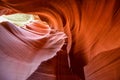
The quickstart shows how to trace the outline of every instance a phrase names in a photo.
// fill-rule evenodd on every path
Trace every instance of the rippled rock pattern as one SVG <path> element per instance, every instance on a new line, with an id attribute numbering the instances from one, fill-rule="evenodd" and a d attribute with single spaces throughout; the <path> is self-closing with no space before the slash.
<path id="1" fill-rule="evenodd" d="M 7 62 L 10 61 L 7 57 L 3 51 L 3 50 L 7 51 L 7 48 L 2 48 L 2 46 L 7 44 L 11 47 L 12 44 L 6 36 L 9 36 L 10 34 L 6 32 L 4 34 L 4 25 L 6 29 L 6 23 L 1 23 L 0 28 L 0 40 L 0 62 L 3 66 L 4 67 L 0 67 L 0 77 L 3 76 L 4 80 L 24 80 L 28 77 L 28 80 L 67 80 L 81 80 L 79 79 L 86 80 L 120 80 L 120 68 L 119 70 L 120 64 L 120 1 L 118 0 L 1 0 L 0 3 L 0 15 L 6 14 L 19 13 L 27 13 L 32 14 L 39 15 L 40 19 L 48 24 L 50 28 L 55 30 L 58 32 L 46 32 L 57 36 L 59 39 L 63 39 L 62 45 L 60 45 L 60 43 L 57 43 L 59 40 L 55 38 L 50 37 L 45 41 L 49 41 L 49 39 L 56 39 L 56 44 L 58 45 L 59 44 L 60 51 L 55 47 L 54 47 L 57 51 L 58 52 L 55 51 L 57 55 L 54 54 L 54 57 L 46 57 L 46 61 L 48 58 L 49 60 L 42 63 L 41 64 L 35 72 L 30 76 L 30 72 L 23 72 L 20 70 L 26 70 L 29 65 L 29 63 L 32 63 L 33 57 L 33 55 L 29 54 L 25 54 L 25 56 L 21 54 L 20 55 L 14 54 L 18 52 L 15 49 L 15 53 L 11 54 L 10 55 L 9 50 L 6 54 L 8 54 L 15 59 L 15 62 L 13 62 L 14 60 L 10 63 L 11 62 Z M 66 48 L 62 48 L 61 47 L 66 40 L 67 46 L 64 47 Z M 27 38 L 22 37 L 20 38 L 16 38 L 23 41 Z M 11 73 L 6 69 L 10 67 L 14 69 L 9 71 L 11 72 Z M 12 29 L 13 31 L 17 29 L 16 28 L 15 25 Z M 26 48 L 30 51 L 28 48 L 29 46 L 29 42 L 26 42 L 28 47 Z M 11 32 L 11 28 L 9 28 L 9 30 L 7 25 L 7 30 Z M 3 41 L 7 41 L 6 44 L 1 43 Z M 25 46 L 21 46 L 20 50 L 22 47 L 26 50 Z M 40 61 L 36 60 L 40 65 L 41 59 Z M 23 62 L 28 62 L 23 66 L 21 65 L 25 63 Z M 33 28 L 33 30 L 38 30 L 37 28 Z M 9 61 L 4 62 L 4 59 L 8 60 Z M 50 52 L 42 52 L 47 54 Z M 69 57 L 70 61 L 67 59 L 69 54 Z M 8 23 L 7 24 L 8 26 L 8 24 L 13 26 L 12 24 Z M 70 62 L 70 66 L 68 66 L 69 61 Z M 40 46 L 38 44 L 37 48 L 40 49 L 38 46 Z M 13 35 L 19 34 L 15 32 L 15 34 Z M 67 37 L 64 37 L 66 33 Z M 37 55 L 35 54 L 34 54 L 35 57 Z M 58 36 L 62 36 L 61 38 Z M 14 46 L 18 46 L 20 45 L 16 45 Z M 23 60 L 20 56 L 22 56 Z M 16 63 L 12 65 L 12 63 Z M 17 76 L 14 75 L 17 74 Z M 11 38 L 14 40 L 12 37 Z M 21 64 L 18 63 L 20 62 Z M 26 76 L 23 75 L 25 74 Z"/>

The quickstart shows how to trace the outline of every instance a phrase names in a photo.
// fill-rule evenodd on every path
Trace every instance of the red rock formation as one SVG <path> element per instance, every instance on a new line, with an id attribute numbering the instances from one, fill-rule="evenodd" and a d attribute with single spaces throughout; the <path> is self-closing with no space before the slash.
<path id="1" fill-rule="evenodd" d="M 42 20 L 48 23 L 50 27 L 59 31 L 65 32 L 68 38 L 67 53 L 71 54 L 70 55 L 71 65 L 74 75 L 75 74 L 80 76 L 80 78 L 84 79 L 84 74 L 85 74 L 85 75 L 86 80 L 119 80 L 120 78 L 120 71 L 118 67 L 120 67 L 120 59 L 119 61 L 120 55 L 119 49 L 120 47 L 120 19 L 120 1 L 118 0 L 56 0 L 58 1 L 52 0 L 33 0 L 35 1 L 29 0 L 1 0 L 0 3 L 1 5 L 0 10 L 1 8 L 0 14 L 10 14 L 10 12 L 14 13 L 19 12 L 35 14 L 39 15 L 41 19 Z M 100 68 L 98 70 L 97 68 L 99 64 Z M 110 55 L 114 57 L 115 58 L 110 57 Z M 84 72 L 83 67 L 85 69 L 85 73 Z M 107 67 L 102 67 L 102 66 L 106 66 Z M 112 55 L 115 54 L 117 55 Z M 95 65 L 95 70 L 94 68 Z M 65 79 L 60 79 L 63 80 Z"/>

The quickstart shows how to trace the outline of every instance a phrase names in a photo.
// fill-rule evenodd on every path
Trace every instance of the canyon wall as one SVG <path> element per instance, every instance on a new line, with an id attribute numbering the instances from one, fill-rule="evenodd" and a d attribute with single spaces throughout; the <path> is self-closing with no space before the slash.
<path id="1" fill-rule="evenodd" d="M 0 15 L 5 14 L 18 13 L 16 12 L 22 13 L 35 14 L 39 15 L 40 19 L 43 21 L 47 22 L 49 26 L 53 29 L 64 32 L 67 35 L 68 39 L 67 44 L 68 42 L 67 49 L 67 53 L 69 53 L 71 66 L 74 73 L 82 77 L 85 75 L 86 80 L 119 80 L 120 78 L 120 70 L 118 69 L 120 62 L 119 58 L 120 58 L 120 30 L 120 1 L 118 0 L 33 0 L 35 1 L 29 0 L 1 0 L 0 4 L 1 4 L 0 10 L 1 8 Z M 96 68 L 101 67 L 100 70 Z M 106 66 L 107 67 L 102 67 L 102 66 Z M 108 77 L 111 76 L 113 77 Z"/>

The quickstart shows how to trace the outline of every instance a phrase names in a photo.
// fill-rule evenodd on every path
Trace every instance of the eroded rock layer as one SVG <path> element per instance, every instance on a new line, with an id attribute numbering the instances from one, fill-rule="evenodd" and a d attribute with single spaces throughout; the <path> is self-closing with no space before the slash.
<path id="1" fill-rule="evenodd" d="M 93 76 L 92 77 L 88 75 L 93 71 L 89 70 L 95 67 L 91 67 L 91 64 L 95 64 L 96 68 L 97 67 L 95 63 L 96 63 L 105 56 L 113 50 L 115 49 L 119 50 L 120 46 L 120 1 L 118 0 L 33 0 L 1 0 L 0 3 L 0 15 L 7 14 L 17 13 L 19 12 L 24 13 L 35 14 L 39 15 L 39 16 L 41 20 L 47 22 L 51 29 L 55 29 L 62 32 L 66 33 L 68 39 L 67 44 L 68 42 L 67 48 L 67 52 L 68 54 L 69 52 L 71 65 L 73 72 L 81 77 L 85 76 L 83 75 L 84 73 L 85 74 L 86 80 L 113 80 L 119 80 L 120 78 L 118 74 L 120 74 L 120 73 L 119 69 L 116 73 L 116 67 L 120 66 L 120 60 L 119 60 L 120 56 L 120 53 L 116 51 L 111 54 L 118 54 L 116 58 L 119 57 L 117 60 L 118 62 L 111 66 L 113 68 L 104 68 L 103 70 L 104 72 L 104 69 L 108 69 L 107 73 L 106 71 L 106 76 L 102 76 L 102 75 L 102 71 L 94 73 Z M 91 62 L 92 60 L 94 63 L 90 64 L 90 69 L 88 68 L 89 66 L 85 68 L 85 73 L 83 72 L 83 67 Z M 111 72 L 110 75 L 115 74 L 113 75 L 117 75 L 109 79 L 109 72 Z M 93 77 L 94 75 L 98 75 L 96 73 L 97 73 L 101 74 L 100 77 L 98 76 L 98 78 L 97 77 Z M 97 55 L 98 57 L 100 55 L 104 56 L 96 59 Z M 102 61 L 101 64 L 97 64 L 103 66 Z M 106 61 L 106 66 L 109 66 Z M 110 57 L 105 57 L 107 58 L 103 60 L 108 60 L 106 59 Z M 110 71 L 114 70 L 114 72 L 113 73 Z M 106 51 L 110 51 L 110 52 L 106 52 Z M 104 51 L 106 54 L 104 55 Z M 94 62 L 94 58 L 96 61 Z M 103 78 L 101 78 L 101 77 L 105 77 Z M 88 70 L 89 72 L 86 71 Z"/>

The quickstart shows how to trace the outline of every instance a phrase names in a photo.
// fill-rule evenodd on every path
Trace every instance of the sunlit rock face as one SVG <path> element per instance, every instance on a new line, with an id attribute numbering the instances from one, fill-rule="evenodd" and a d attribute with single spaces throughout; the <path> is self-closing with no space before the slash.
<path id="1" fill-rule="evenodd" d="M 119 61 L 120 55 L 119 56 L 120 52 L 119 53 L 120 47 L 120 1 L 118 0 L 56 0 L 33 0 L 35 1 L 29 0 L 2 0 L 0 3 L 1 5 L 0 10 L 1 8 L 0 14 L 10 14 L 20 12 L 39 15 L 40 19 L 45 22 L 49 25 L 51 29 L 55 29 L 59 31 L 64 32 L 67 36 L 68 41 L 67 49 L 67 53 L 69 53 L 70 57 L 71 66 L 74 73 L 82 78 L 85 75 L 86 80 L 119 80 L 120 78 L 118 74 L 120 74 L 120 70 L 117 68 L 120 67 L 120 59 Z M 110 57 L 109 55 L 114 56 L 114 58 Z M 115 76 L 111 77 L 111 78 L 108 76 L 113 75 Z M 100 66 L 97 70 L 98 65 L 100 65 Z M 95 64 L 98 62 L 100 64 Z M 83 68 L 84 66 L 84 70 L 83 72 Z M 112 55 L 115 54 L 117 55 Z"/>

